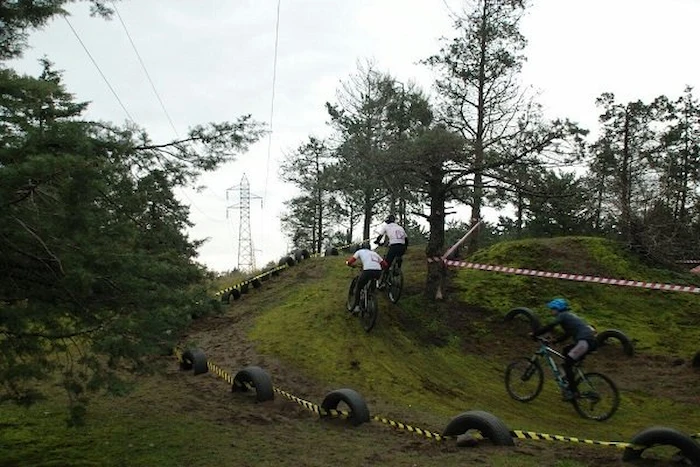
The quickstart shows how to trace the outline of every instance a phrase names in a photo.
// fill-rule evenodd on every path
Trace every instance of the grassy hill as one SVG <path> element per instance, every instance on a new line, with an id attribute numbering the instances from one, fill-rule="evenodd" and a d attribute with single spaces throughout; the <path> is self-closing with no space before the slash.
<path id="1" fill-rule="evenodd" d="M 248 365 L 258 365 L 270 372 L 274 385 L 303 399 L 319 403 L 327 392 L 344 387 L 354 388 L 366 398 L 371 413 L 440 433 L 454 416 L 468 410 L 486 410 L 503 420 L 509 428 L 599 440 L 628 441 L 638 431 L 653 425 L 669 426 L 687 433 L 700 433 L 700 372 L 689 365 L 700 346 L 700 296 L 691 293 L 669 292 L 453 268 L 446 299 L 436 304 L 421 297 L 426 267 L 424 252 L 412 246 L 403 265 L 406 275 L 405 294 L 397 306 L 380 297 L 380 316 L 376 328 L 368 334 L 343 310 L 348 285 L 356 271 L 344 266 L 343 257 L 310 258 L 229 305 L 223 315 L 196 320 L 182 344 L 200 347 L 214 363 L 232 373 Z M 248 394 L 231 393 L 223 379 L 178 371 L 172 357 L 160 357 L 165 373 L 137 381 L 134 391 L 125 398 L 99 398 L 92 407 L 87 427 L 76 431 L 62 428 L 60 404 L 53 399 L 27 410 L 4 406 L 0 429 L 0 454 L 0 465 L 325 465 L 456 465 L 475 463 L 500 466 L 531 465 L 573 466 L 621 464 L 621 451 L 615 448 L 543 441 L 517 441 L 515 450 L 481 445 L 475 449 L 459 449 L 450 441 L 440 443 L 374 423 L 353 428 L 341 421 L 322 421 L 300 406 L 284 399 L 256 405 Z M 621 409 L 605 423 L 581 419 L 569 404 L 561 402 L 553 382 L 547 379 L 543 393 L 535 401 L 525 404 L 510 400 L 503 386 L 503 370 L 509 361 L 532 353 L 536 347 L 526 336 L 528 324 L 518 319 L 504 323 L 503 316 L 513 307 L 526 306 L 548 320 L 543 303 L 555 296 L 567 296 L 576 311 L 601 329 L 622 329 L 635 343 L 637 354 L 630 359 L 616 345 L 605 346 L 588 359 L 586 367 L 610 375 L 622 391 Z M 619 251 L 612 243 L 592 238 L 562 238 L 503 243 L 481 252 L 468 260 L 480 263 L 666 283 L 700 285 L 696 276 L 652 268 Z M 651 453 L 668 459 L 666 447 Z"/>

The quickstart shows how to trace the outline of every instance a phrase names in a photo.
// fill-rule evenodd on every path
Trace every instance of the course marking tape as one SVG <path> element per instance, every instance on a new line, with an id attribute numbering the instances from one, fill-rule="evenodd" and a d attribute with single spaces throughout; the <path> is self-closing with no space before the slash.
<path id="1" fill-rule="evenodd" d="M 622 449 L 635 446 L 633 444 L 625 442 L 609 441 L 603 441 L 584 439 L 576 437 L 572 437 L 527 431 L 519 430 L 514 430 L 510 432 L 511 436 L 519 439 L 534 440 L 559 441 L 566 442 L 587 444 L 596 445 L 608 446 L 620 448 Z"/>
<path id="2" fill-rule="evenodd" d="M 559 273 L 520 268 L 483 264 L 453 260 L 444 260 L 439 257 L 433 257 L 428 259 L 429 262 L 444 262 L 446 265 L 486 271 L 502 272 L 519 275 L 525 275 L 537 277 L 561 279 L 602 284 L 616 285 L 651 289 L 656 290 L 680 292 L 700 293 L 700 287 L 638 281 L 607 278 L 577 274 Z"/>
<path id="3" fill-rule="evenodd" d="M 222 369 L 213 363 L 207 360 L 207 366 L 210 372 L 214 373 L 217 376 L 223 379 L 231 385 L 233 385 L 234 381 L 233 377 Z"/>
<path id="4" fill-rule="evenodd" d="M 378 422 L 388 425 L 394 428 L 399 430 L 403 430 L 418 434 L 424 436 L 429 439 L 440 441 L 453 438 L 454 437 L 447 437 L 435 432 L 433 432 L 416 427 L 406 424 L 375 415 L 376 416 L 372 416 L 372 420 Z"/>

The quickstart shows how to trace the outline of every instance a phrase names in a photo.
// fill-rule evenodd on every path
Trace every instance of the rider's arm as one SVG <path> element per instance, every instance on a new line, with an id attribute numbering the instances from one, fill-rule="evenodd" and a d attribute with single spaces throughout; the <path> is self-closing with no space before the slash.
<path id="1" fill-rule="evenodd" d="M 551 331 L 556 325 L 558 323 L 554 322 L 553 322 L 541 327 L 532 333 L 533 336 L 536 337 Z"/>
<path id="2" fill-rule="evenodd" d="M 382 240 L 383 234 L 380 234 L 376 239 L 374 242 L 376 245 L 380 245 Z"/>
<path id="3" fill-rule="evenodd" d="M 352 267 L 357 260 L 357 258 L 353 256 L 352 256 L 347 260 L 346 261 L 346 265 L 350 266 Z"/>

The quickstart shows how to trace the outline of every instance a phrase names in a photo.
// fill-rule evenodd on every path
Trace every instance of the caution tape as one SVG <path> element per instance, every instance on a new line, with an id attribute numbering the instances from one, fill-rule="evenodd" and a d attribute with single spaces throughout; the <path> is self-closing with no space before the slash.
<path id="1" fill-rule="evenodd" d="M 603 441 L 558 435 L 519 430 L 514 430 L 510 432 L 512 437 L 520 439 L 531 440 L 537 440 L 556 441 L 597 445 L 616 447 L 622 449 L 635 446 L 631 443 L 614 441 Z"/>
<path id="2" fill-rule="evenodd" d="M 430 262 L 444 262 L 445 265 L 472 269 L 538 277 L 547 278 L 552 278 L 592 283 L 625 286 L 667 291 L 696 293 L 700 293 L 700 287 L 649 282 L 607 278 L 594 276 L 542 271 L 529 269 L 483 264 L 453 260 L 444 260 L 439 257 L 432 257 L 427 259 Z"/>
<path id="3" fill-rule="evenodd" d="M 614 447 L 621 449 L 645 449 L 645 446 L 638 446 L 628 442 L 612 441 L 604 441 L 521 430 L 514 430 L 509 432 L 511 437 L 524 440 L 535 440 L 554 441 L 595 445 Z M 413 433 L 435 441 L 442 441 L 459 438 L 455 436 L 444 436 L 438 433 L 376 415 L 371 417 L 371 421 L 378 422 L 396 429 Z M 317 415 L 335 418 L 350 418 L 351 413 L 346 411 L 334 409 L 324 409 L 318 405 L 298 397 L 277 387 L 273 387 L 273 391 L 298 404 Z M 230 384 L 240 384 L 250 390 L 255 388 L 249 382 L 236 382 L 232 376 L 217 365 L 207 360 L 207 367 L 210 372 Z M 474 439 L 484 439 L 484 437 L 478 430 L 470 429 L 468 431 Z M 181 362 L 182 354 L 181 349 L 175 347 L 172 354 Z M 700 439 L 700 433 L 689 434 L 690 438 Z"/>

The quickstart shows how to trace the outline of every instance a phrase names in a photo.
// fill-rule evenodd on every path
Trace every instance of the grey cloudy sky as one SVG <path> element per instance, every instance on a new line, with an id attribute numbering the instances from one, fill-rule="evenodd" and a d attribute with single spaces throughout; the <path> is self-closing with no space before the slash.
<path id="1" fill-rule="evenodd" d="M 413 80 L 429 92 L 432 79 L 429 69 L 416 63 L 439 50 L 438 37 L 453 35 L 450 13 L 462 10 L 462 0 L 281 0 L 272 138 L 264 138 L 238 160 L 201 179 L 204 191 L 183 190 L 180 200 L 191 205 L 192 237 L 210 239 L 200 250 L 199 260 L 215 271 L 231 270 L 238 264 L 238 210 L 231 210 L 226 218 L 227 206 L 239 204 L 237 190 L 226 201 L 226 189 L 238 186 L 246 173 L 252 193 L 266 199 L 251 201 L 251 226 L 257 266 L 277 260 L 291 249 L 279 228 L 282 205 L 295 191 L 278 180 L 278 162 L 312 135 L 325 136 L 328 132 L 324 103 L 334 100 L 338 85 L 357 69 L 357 60 L 373 59 L 379 68 L 404 81 Z M 695 49 L 700 42 L 700 0 L 535 0 L 521 26 L 529 44 L 525 54 L 529 57 L 522 76 L 524 84 L 535 87 L 548 117 L 568 117 L 593 130 L 598 116 L 594 100 L 603 92 L 614 92 L 619 101 L 654 98 L 659 95 L 679 96 L 686 85 L 700 86 L 700 66 Z M 270 124 L 275 40 L 278 1 L 274 0 L 124 0 L 116 5 L 179 135 L 195 124 L 225 120 L 249 113 L 256 119 Z M 89 17 L 88 5 L 81 3 L 70 6 L 70 22 L 136 123 L 144 127 L 155 141 L 172 140 L 176 135 L 161 107 L 118 18 L 108 21 Z M 31 49 L 12 65 L 22 72 L 38 74 L 38 58 L 46 55 L 63 71 L 67 87 L 80 100 L 91 101 L 86 117 L 122 123 L 128 118 L 64 19 L 58 18 L 30 38 Z"/>

